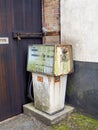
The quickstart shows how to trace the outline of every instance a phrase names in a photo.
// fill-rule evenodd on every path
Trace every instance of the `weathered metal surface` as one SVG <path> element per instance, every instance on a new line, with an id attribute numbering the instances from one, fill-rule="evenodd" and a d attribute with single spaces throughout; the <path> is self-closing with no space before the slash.
<path id="1" fill-rule="evenodd" d="M 34 105 L 36 108 L 49 114 L 52 114 L 58 111 L 63 109 L 64 107 L 65 98 L 66 90 L 67 75 L 56 77 L 49 76 L 37 74 L 35 73 L 32 74 L 33 79 L 33 83 L 34 95 Z"/>
<path id="2" fill-rule="evenodd" d="M 45 31 L 38 33 L 24 32 L 19 31 L 17 32 L 18 31 L 12 33 L 14 39 L 17 39 L 19 36 L 21 40 L 22 39 L 31 38 L 29 39 L 34 38 L 42 38 L 44 36 L 56 36 L 60 35 L 60 32 L 53 31 L 49 32 L 43 32 Z"/>
<path id="3" fill-rule="evenodd" d="M 28 62 L 27 69 L 28 71 L 40 73 L 44 74 L 53 75 L 51 76 L 55 75 L 56 76 L 70 73 L 73 69 L 73 65 L 72 52 L 72 46 L 70 45 L 64 45 L 59 44 L 55 45 L 35 45 L 29 46 L 28 53 Z"/>
<path id="4" fill-rule="evenodd" d="M 48 74 L 53 75 L 54 58 L 54 48 L 55 48 L 54 46 L 38 45 L 32 45 L 34 46 L 29 46 L 29 50 L 27 51 L 29 51 L 28 56 L 28 63 L 27 70 L 32 72 L 36 72 Z"/>
<path id="5" fill-rule="evenodd" d="M 73 61 L 72 50 L 72 46 L 70 45 L 65 45 L 67 44 L 63 45 L 65 44 L 61 45 L 58 45 L 56 46 L 55 55 L 54 72 L 54 74 L 57 75 L 62 75 L 70 73 L 73 71 Z"/>
<path id="6" fill-rule="evenodd" d="M 18 31 L 20 32 L 13 32 L 12 34 L 14 39 L 17 39 L 19 37 L 21 39 L 27 39 L 30 38 L 28 39 L 37 38 L 42 38 L 43 37 L 43 33 L 36 33 L 26 32 L 22 32 Z"/>

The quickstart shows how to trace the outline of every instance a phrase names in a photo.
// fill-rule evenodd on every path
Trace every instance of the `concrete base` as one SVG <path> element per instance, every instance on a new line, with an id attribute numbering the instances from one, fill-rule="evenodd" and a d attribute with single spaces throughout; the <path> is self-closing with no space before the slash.
<path id="1" fill-rule="evenodd" d="M 33 104 L 34 103 L 28 103 L 30 104 L 23 105 L 23 109 L 24 113 L 25 114 L 29 116 L 34 116 L 39 120 L 43 121 L 44 123 L 48 125 L 55 124 L 59 122 L 63 119 L 66 118 L 73 112 L 74 108 L 70 106 L 66 105 L 64 109 L 64 110 L 61 111 L 53 115 L 49 115 L 36 109 L 35 108 Z"/>

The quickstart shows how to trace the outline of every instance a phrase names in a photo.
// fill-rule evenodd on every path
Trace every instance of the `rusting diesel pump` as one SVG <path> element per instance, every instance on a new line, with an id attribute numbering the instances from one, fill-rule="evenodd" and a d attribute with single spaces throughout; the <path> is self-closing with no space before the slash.
<path id="1" fill-rule="evenodd" d="M 27 70 L 31 72 L 32 72 L 33 85 L 34 97 L 34 107 L 39 110 L 44 112 L 50 114 L 50 115 L 60 111 L 64 109 L 65 103 L 64 105 L 65 99 L 66 90 L 67 78 L 67 74 L 73 72 L 73 65 L 72 50 L 72 46 L 70 45 L 65 44 L 47 45 L 38 45 L 34 44 L 34 45 L 29 46 L 28 51 L 28 59 Z"/>

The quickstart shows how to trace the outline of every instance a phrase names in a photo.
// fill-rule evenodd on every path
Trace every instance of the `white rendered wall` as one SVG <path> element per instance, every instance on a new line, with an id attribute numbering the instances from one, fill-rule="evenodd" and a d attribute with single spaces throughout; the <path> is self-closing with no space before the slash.
<path id="1" fill-rule="evenodd" d="M 61 39 L 62 43 L 71 43 L 73 47 L 73 50 L 74 60 L 79 61 L 96 62 L 98 62 L 98 0 L 61 0 L 60 6 L 61 14 Z"/>

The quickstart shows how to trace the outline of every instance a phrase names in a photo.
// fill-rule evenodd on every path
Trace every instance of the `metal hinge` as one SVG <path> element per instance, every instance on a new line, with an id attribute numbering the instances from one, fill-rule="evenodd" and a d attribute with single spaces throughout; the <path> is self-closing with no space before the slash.
<path id="1" fill-rule="evenodd" d="M 21 40 L 22 39 L 28 39 L 37 38 L 41 38 L 45 36 L 56 36 L 60 34 L 59 30 L 58 32 L 56 31 L 49 31 L 47 32 L 36 33 L 26 32 L 12 32 L 12 37 L 15 39 Z"/>
<path id="2" fill-rule="evenodd" d="M 17 40 L 26 39 L 38 38 L 42 38 L 43 36 L 43 34 L 41 33 L 31 33 L 25 32 L 27 33 L 23 32 L 13 32 L 12 35 L 14 39 L 19 39 Z"/>

